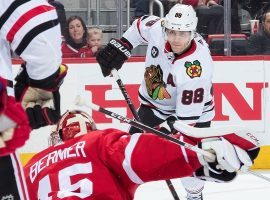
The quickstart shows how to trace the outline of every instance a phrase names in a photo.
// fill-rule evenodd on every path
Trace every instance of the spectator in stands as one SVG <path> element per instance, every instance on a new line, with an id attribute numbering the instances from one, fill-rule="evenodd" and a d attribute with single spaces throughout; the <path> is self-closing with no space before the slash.
<path id="1" fill-rule="evenodd" d="M 180 3 L 187 5 L 192 5 L 195 9 L 198 6 L 204 5 L 204 6 L 208 7 L 212 5 L 218 5 L 218 1 L 216 0 L 179 0 L 179 4 Z"/>
<path id="2" fill-rule="evenodd" d="M 135 11 L 134 15 L 135 13 L 134 17 L 138 17 L 137 18 L 142 16 L 144 15 L 148 15 L 149 13 L 149 6 L 150 0 L 135 0 L 135 9 L 134 13 Z"/>
<path id="3" fill-rule="evenodd" d="M 205 38 L 210 34 L 220 34 L 224 33 L 224 10 L 223 6 L 217 4 L 217 2 L 213 0 L 208 1 L 204 0 L 182 0 L 182 4 L 191 5 L 195 8 L 196 14 L 198 16 L 198 20 L 197 31 L 199 33 Z"/>
<path id="4" fill-rule="evenodd" d="M 65 36 L 65 42 L 63 42 L 62 47 L 63 58 L 73 57 L 80 58 L 90 57 L 94 56 L 92 50 L 88 47 L 87 42 L 87 28 L 84 22 L 81 17 L 77 16 L 72 16 L 67 20 L 67 24 Z"/>
<path id="5" fill-rule="evenodd" d="M 270 10 L 269 10 L 263 15 L 262 20 L 262 30 L 255 34 L 250 37 L 248 43 L 248 49 L 247 47 L 248 54 L 253 55 L 270 55 Z"/>
<path id="6" fill-rule="evenodd" d="M 101 29 L 98 27 L 92 27 L 88 29 L 88 37 L 87 41 L 89 48 L 91 48 L 92 51 L 94 56 L 95 56 L 95 55 L 98 50 L 102 45 L 102 40 L 103 36 L 102 29 Z"/>
<path id="7" fill-rule="evenodd" d="M 241 33 L 241 28 L 239 16 L 238 11 L 239 0 L 232 0 L 231 3 L 231 33 L 237 34 Z M 223 5 L 224 5 L 224 0 L 222 0 L 220 4 Z"/>
<path id="8" fill-rule="evenodd" d="M 140 17 L 145 15 L 149 15 L 149 8 L 150 0 L 134 0 L 135 9 L 134 16 L 131 20 L 132 23 L 135 19 L 136 19 Z M 170 8 L 174 6 L 177 3 L 181 3 L 182 0 L 160 0 L 163 6 L 164 11 L 163 15 L 165 15 L 169 12 Z M 153 5 L 153 15 L 157 16 L 161 16 L 158 5 L 155 2 Z"/>
<path id="9" fill-rule="evenodd" d="M 198 21 L 197 32 L 200 33 L 205 39 L 210 34 L 223 34 L 224 32 L 224 9 L 222 5 L 223 1 L 213 0 L 179 0 L 180 3 L 188 5 L 192 5 L 194 8 L 198 17 Z M 238 0 L 236 0 L 232 2 L 231 10 L 232 16 L 232 22 L 231 33 L 241 33 L 241 28 L 238 13 Z"/>
<path id="10" fill-rule="evenodd" d="M 262 3 L 261 9 L 257 11 L 254 17 L 254 18 L 259 20 L 262 21 L 263 14 L 267 12 L 269 9 L 270 11 L 270 1 L 268 2 L 263 3 L 265 4 Z"/>
<path id="11" fill-rule="evenodd" d="M 261 12 L 262 9 L 266 9 L 263 7 L 270 2 L 267 0 L 248 0 L 250 1 L 242 0 L 238 0 L 241 2 L 239 3 L 245 4 L 245 5 L 247 9 L 250 13 L 252 18 L 254 18 L 258 19 L 262 13 Z"/>

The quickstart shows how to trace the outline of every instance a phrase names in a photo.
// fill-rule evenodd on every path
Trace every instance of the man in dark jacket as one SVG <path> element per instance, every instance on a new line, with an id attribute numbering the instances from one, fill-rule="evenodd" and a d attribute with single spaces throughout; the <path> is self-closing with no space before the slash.
<path id="1" fill-rule="evenodd" d="M 248 54 L 253 55 L 270 55 L 270 10 L 269 10 L 263 15 L 262 22 L 262 30 L 259 32 L 253 35 L 249 38 L 247 52 L 248 50 Z"/>

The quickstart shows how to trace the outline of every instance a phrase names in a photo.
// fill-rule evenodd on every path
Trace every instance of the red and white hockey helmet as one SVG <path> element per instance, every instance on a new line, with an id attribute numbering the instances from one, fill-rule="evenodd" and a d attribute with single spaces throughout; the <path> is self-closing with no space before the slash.
<path id="1" fill-rule="evenodd" d="M 196 30 L 198 19 L 195 11 L 191 5 L 177 4 L 171 8 L 169 12 L 165 17 L 164 27 L 168 29 L 179 31 L 188 31 L 195 32 Z"/>
<path id="2" fill-rule="evenodd" d="M 62 116 L 58 123 L 55 131 L 51 133 L 50 140 L 50 145 L 54 145 L 60 142 L 61 141 L 65 141 L 88 133 L 92 131 L 97 130 L 96 125 L 93 119 L 86 113 L 82 111 L 76 110 L 71 110 L 73 111 L 68 111 L 62 115 Z"/>

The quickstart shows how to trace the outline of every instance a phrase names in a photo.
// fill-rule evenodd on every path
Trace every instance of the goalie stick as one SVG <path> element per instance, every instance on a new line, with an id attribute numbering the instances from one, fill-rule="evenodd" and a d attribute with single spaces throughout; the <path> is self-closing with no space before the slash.
<path id="1" fill-rule="evenodd" d="M 217 137 L 224 136 L 236 133 L 240 136 L 246 139 L 246 140 L 256 144 L 256 146 L 261 146 L 261 143 L 259 139 L 253 134 L 251 132 L 247 127 L 242 126 L 238 125 L 226 126 L 220 126 L 204 128 L 197 128 L 186 124 L 180 121 L 175 121 L 173 125 L 176 130 L 182 133 L 187 136 L 189 136 L 195 138 Z"/>
<path id="2" fill-rule="evenodd" d="M 134 117 L 137 121 L 141 122 L 140 118 L 129 96 L 121 79 L 120 78 L 119 74 L 118 76 L 118 71 L 116 69 L 112 69 L 111 72 L 117 83 L 128 105 Z M 176 191 L 171 181 L 172 180 L 165 180 L 168 187 L 171 193 L 175 200 L 180 200 Z"/>
<path id="3" fill-rule="evenodd" d="M 214 160 L 215 156 L 215 155 L 209 152 L 203 150 L 197 147 L 183 141 L 181 141 L 166 134 L 153 128 L 141 123 L 125 117 L 118 114 L 110 111 L 99 106 L 95 104 L 86 104 L 86 102 L 79 96 L 77 96 L 74 103 L 78 106 L 84 106 L 86 107 L 102 113 L 110 116 L 121 121 L 129 124 L 135 126 L 135 127 L 145 131 L 150 132 L 161 137 L 166 139 L 174 143 L 182 146 L 193 151 L 201 154 Z M 259 173 L 252 171 L 250 169 L 242 171 L 251 174 L 257 177 L 265 180 L 269 182 L 270 182 L 270 178 L 267 177 Z"/>

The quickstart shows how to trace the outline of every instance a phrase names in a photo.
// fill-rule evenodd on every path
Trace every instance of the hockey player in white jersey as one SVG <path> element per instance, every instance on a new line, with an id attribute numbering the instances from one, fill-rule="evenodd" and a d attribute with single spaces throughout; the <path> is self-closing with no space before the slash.
<path id="1" fill-rule="evenodd" d="M 33 129 L 56 123 L 60 116 L 60 97 L 59 88 L 67 72 L 67 67 L 61 64 L 62 59 L 61 48 L 61 36 L 60 27 L 55 9 L 45 0 L 1 0 L 0 13 L 0 75 L 6 88 L 2 91 L 7 91 L 8 95 L 14 95 L 13 84 L 13 77 L 10 51 L 13 51 L 25 61 L 22 65 L 22 69 L 15 79 L 16 83 L 14 87 L 16 100 L 21 102 L 23 109 L 10 96 L 0 95 L 6 97 L 0 99 L 0 161 L 0 199 L 16 199 L 24 200 L 29 199 L 25 185 L 23 174 L 21 171 L 20 162 L 15 153 L 16 149 L 22 146 L 29 137 L 30 127 Z"/>
<path id="2" fill-rule="evenodd" d="M 145 68 L 144 79 L 139 89 L 139 99 L 141 104 L 138 113 L 142 122 L 150 126 L 155 127 L 163 123 L 164 121 L 169 123 L 176 120 L 180 120 L 190 125 L 197 127 L 209 127 L 214 116 L 214 105 L 212 89 L 213 63 L 208 46 L 199 34 L 196 33 L 197 19 L 196 14 L 192 6 L 176 4 L 169 12 L 163 20 L 155 16 L 144 16 L 134 21 L 132 25 L 124 34 L 121 39 L 111 39 L 105 48 L 98 53 L 97 58 L 104 76 L 108 76 L 113 68 L 119 70 L 125 61 L 130 57 L 132 49 L 143 43 L 148 43 L 148 46 L 145 61 Z M 204 182 L 194 178 L 184 178 L 182 182 L 188 194 L 187 199 L 202 199 L 202 193 Z M 141 132 L 138 129 L 131 127 L 130 133 Z M 168 126 L 172 132 L 171 126 Z"/>

